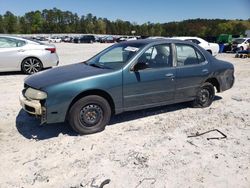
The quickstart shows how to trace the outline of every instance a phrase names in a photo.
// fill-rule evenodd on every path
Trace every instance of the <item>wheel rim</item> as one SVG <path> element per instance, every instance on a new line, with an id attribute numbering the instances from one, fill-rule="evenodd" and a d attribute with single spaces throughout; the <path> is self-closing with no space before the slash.
<path id="1" fill-rule="evenodd" d="M 210 93 L 208 89 L 203 88 L 203 90 L 202 88 L 199 94 L 198 99 L 201 104 L 204 104 L 210 101 L 211 97 Z"/>
<path id="2" fill-rule="evenodd" d="M 95 125 L 99 123 L 103 117 L 103 111 L 101 107 L 99 105 L 95 104 L 89 104 L 85 106 L 80 110 L 80 122 L 85 126 L 86 126 L 90 127 Z"/>
<path id="3" fill-rule="evenodd" d="M 23 68 L 26 73 L 32 74 L 37 72 L 41 70 L 42 67 L 40 61 L 34 58 L 30 58 L 26 59 L 23 63 Z"/>

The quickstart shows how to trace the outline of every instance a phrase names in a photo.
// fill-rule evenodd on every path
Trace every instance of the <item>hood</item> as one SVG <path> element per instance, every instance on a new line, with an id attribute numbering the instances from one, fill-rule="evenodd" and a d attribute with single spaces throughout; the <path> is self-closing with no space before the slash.
<path id="1" fill-rule="evenodd" d="M 106 69 L 98 68 L 87 65 L 83 63 L 78 63 L 76 64 L 70 65 L 53 68 L 49 70 L 43 71 L 27 77 L 25 80 L 25 84 L 26 84 L 34 88 L 39 89 L 49 86 L 69 81 L 74 80 L 80 79 L 92 76 L 110 72 L 113 70 L 111 69 Z"/>

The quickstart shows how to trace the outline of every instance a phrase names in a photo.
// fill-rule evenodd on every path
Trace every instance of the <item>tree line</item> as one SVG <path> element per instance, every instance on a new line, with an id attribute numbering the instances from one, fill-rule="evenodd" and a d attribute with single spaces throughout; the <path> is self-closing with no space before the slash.
<path id="1" fill-rule="evenodd" d="M 106 18 L 99 18 L 91 14 L 80 16 L 69 11 L 63 11 L 54 7 L 53 9 L 47 9 L 28 12 L 21 16 L 17 16 L 7 10 L 4 15 L 0 15 L 0 33 L 9 34 L 20 34 L 61 33 L 84 33 L 101 34 L 124 35 L 131 35 L 131 31 L 136 31 L 135 35 L 148 36 L 197 36 L 201 37 L 216 36 L 223 33 L 238 35 L 244 35 L 246 29 L 250 29 L 250 18 L 247 20 L 236 20 L 214 19 L 191 19 L 178 22 L 158 23 L 152 23 L 148 22 L 143 24 L 132 23 L 128 21 L 124 21 L 119 19 L 115 21 L 111 21 Z"/>

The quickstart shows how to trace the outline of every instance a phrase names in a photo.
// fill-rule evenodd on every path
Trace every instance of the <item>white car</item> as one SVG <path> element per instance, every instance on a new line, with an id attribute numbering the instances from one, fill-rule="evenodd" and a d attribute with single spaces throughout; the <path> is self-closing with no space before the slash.
<path id="1" fill-rule="evenodd" d="M 195 43 L 202 47 L 207 51 L 213 55 L 214 56 L 216 56 L 219 52 L 219 45 L 216 43 L 210 43 L 201 38 L 197 37 L 173 37 L 171 38 L 176 39 L 188 41 Z"/>
<path id="2" fill-rule="evenodd" d="M 56 52 L 56 47 L 53 45 L 41 43 L 37 41 L 33 41 L 22 38 L 6 36 L 0 36 L 0 72 L 17 71 L 21 71 L 27 74 L 32 74 L 41 70 L 44 68 L 48 68 L 53 66 L 57 66 L 59 62 L 58 56 Z"/>
<path id="3" fill-rule="evenodd" d="M 52 37 L 48 39 L 48 41 L 54 43 L 58 43 L 62 42 L 62 39 L 58 37 Z"/>
<path id="4" fill-rule="evenodd" d="M 232 43 L 232 49 L 233 51 L 237 51 L 240 50 L 238 51 L 247 50 L 249 48 L 250 42 L 250 38 L 236 38 L 238 39 L 234 39 Z"/>
<path id="5" fill-rule="evenodd" d="M 133 36 L 126 36 L 118 38 L 118 42 L 126 41 L 137 40 L 137 38 Z"/>

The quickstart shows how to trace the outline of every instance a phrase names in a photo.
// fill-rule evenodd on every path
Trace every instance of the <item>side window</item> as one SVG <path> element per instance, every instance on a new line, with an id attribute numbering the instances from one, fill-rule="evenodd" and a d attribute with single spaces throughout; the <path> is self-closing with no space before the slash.
<path id="1" fill-rule="evenodd" d="M 137 62 L 138 63 L 145 63 L 147 68 L 153 68 L 168 67 L 172 67 L 172 58 L 170 44 L 160 44 L 162 45 L 158 45 L 151 47 L 142 54 L 139 58 Z"/>
<path id="2" fill-rule="evenodd" d="M 200 41 L 199 41 L 195 39 L 193 39 L 193 42 L 196 44 L 200 44 Z"/>
<path id="3" fill-rule="evenodd" d="M 19 40 L 15 40 L 18 42 L 16 43 L 17 45 L 15 46 L 20 47 L 21 47 L 25 45 L 27 43 L 25 41 Z"/>
<path id="4" fill-rule="evenodd" d="M 0 38 L 0 48 L 7 48 L 9 46 L 8 43 L 5 38 Z"/>
<path id="5" fill-rule="evenodd" d="M 0 48 L 11 48 L 24 46 L 26 43 L 24 41 L 20 40 L 18 40 L 10 38 L 1 38 L 0 36 Z"/>
<path id="6" fill-rule="evenodd" d="M 203 55 L 197 50 L 192 47 L 193 46 L 182 44 L 176 44 L 177 62 L 177 66 L 182 66 L 193 65 L 201 63 L 205 61 L 205 59 Z"/>

